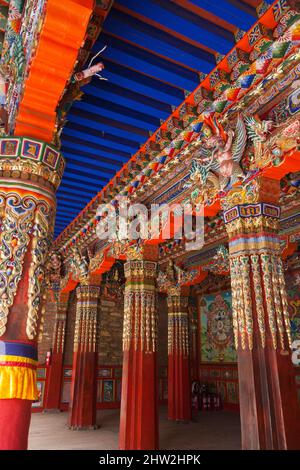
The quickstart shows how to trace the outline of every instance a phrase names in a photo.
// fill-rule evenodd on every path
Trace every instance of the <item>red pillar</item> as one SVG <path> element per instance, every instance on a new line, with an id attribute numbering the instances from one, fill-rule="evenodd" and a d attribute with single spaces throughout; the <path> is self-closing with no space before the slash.
<path id="1" fill-rule="evenodd" d="M 37 337 L 39 332 L 44 288 L 44 270 L 53 231 L 55 208 L 55 191 L 59 185 L 63 163 L 62 156 L 52 147 L 30 138 L 0 138 L 1 158 L 5 157 L 5 169 L 3 164 L 0 169 L 1 175 L 0 204 L 1 208 L 0 227 L 0 250 L 1 254 L 0 267 L 1 274 L 0 297 L 0 449 L 26 449 L 29 429 L 31 404 L 38 398 L 36 383 L 37 353 Z M 56 161 L 55 167 L 49 163 L 50 157 Z"/>
<path id="2" fill-rule="evenodd" d="M 28 400 L 14 399 L 0 399 L 0 414 L 1 418 L 0 423 L 0 429 L 1 435 L 0 440 L 1 446 L 1 450 L 27 450 L 28 444 L 28 437 L 31 415 L 31 406 L 32 402 Z"/>
<path id="3" fill-rule="evenodd" d="M 71 399 L 69 409 L 69 425 L 71 429 L 94 429 L 97 427 L 96 420 L 96 413 L 97 383 L 96 379 L 97 365 L 97 330 L 98 302 L 100 291 L 100 287 L 87 285 L 81 285 L 76 289 L 77 297 L 73 361 L 73 368 L 71 390 Z"/>
<path id="4" fill-rule="evenodd" d="M 190 375 L 189 342 L 188 297 L 184 295 L 175 287 L 168 296 L 168 419 L 176 421 L 189 421 L 191 418 L 191 390 Z"/>
<path id="5" fill-rule="evenodd" d="M 280 211 L 278 204 L 280 191 L 279 182 L 263 178 L 258 178 L 252 192 L 245 192 L 243 196 L 236 193 L 230 194 L 226 198 L 224 217 L 229 237 L 229 247 L 232 293 L 234 336 L 238 354 L 239 387 L 242 442 L 243 449 L 265 449 L 270 450 L 283 449 L 300 449 L 300 409 L 297 398 L 294 373 L 289 346 L 291 342 L 289 318 L 278 234 Z M 230 202 L 238 200 L 241 204 L 235 205 Z M 246 198 L 251 196 L 251 205 Z"/>
<path id="6" fill-rule="evenodd" d="M 149 450 L 158 449 L 159 444 L 158 433 L 158 407 L 157 356 L 156 348 L 157 334 L 157 318 L 156 307 L 155 280 L 157 264 L 152 261 L 139 260 L 125 262 L 125 271 L 126 281 L 124 305 L 123 348 L 123 367 L 119 446 L 123 450 Z"/>
<path id="7" fill-rule="evenodd" d="M 46 386 L 44 402 L 44 411 L 51 410 L 59 410 L 61 401 L 61 392 L 63 368 L 63 361 L 65 338 L 66 316 L 68 304 L 69 292 L 61 293 L 57 308 L 58 309 L 55 320 L 52 353 L 50 365 L 48 366 L 46 380 Z"/>

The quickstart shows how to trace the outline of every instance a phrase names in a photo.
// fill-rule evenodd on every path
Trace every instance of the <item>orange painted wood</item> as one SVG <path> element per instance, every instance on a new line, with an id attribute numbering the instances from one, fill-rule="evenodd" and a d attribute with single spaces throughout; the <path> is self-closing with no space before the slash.
<path id="1" fill-rule="evenodd" d="M 46 7 L 46 13 L 35 55 L 31 63 L 29 74 L 24 86 L 24 91 L 16 119 L 15 136 L 24 135 L 44 140 L 49 143 L 52 139 L 55 130 L 56 114 L 56 109 L 66 85 L 72 74 L 79 50 L 84 40 L 88 24 L 93 8 L 94 0 L 48 0 Z"/>

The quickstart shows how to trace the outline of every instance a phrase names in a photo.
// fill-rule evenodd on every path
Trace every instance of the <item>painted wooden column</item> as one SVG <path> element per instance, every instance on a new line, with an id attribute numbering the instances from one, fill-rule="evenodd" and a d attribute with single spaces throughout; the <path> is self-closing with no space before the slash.
<path id="1" fill-rule="evenodd" d="M 57 310 L 54 327 L 53 338 L 52 352 L 50 365 L 48 366 L 46 380 L 46 385 L 44 405 L 44 411 L 59 410 L 61 401 L 61 392 L 63 368 L 64 347 L 65 343 L 66 323 L 67 312 L 69 296 L 69 292 L 64 292 L 60 294 L 59 300 L 57 303 Z"/>
<path id="2" fill-rule="evenodd" d="M 0 315 L 0 449 L 26 449 L 31 412 L 31 405 L 38 397 L 36 382 L 37 354 L 37 339 L 39 331 L 44 289 L 45 265 L 53 233 L 56 203 L 55 192 L 60 182 L 64 166 L 63 158 L 53 147 L 42 142 L 25 138 L 0 138 Z"/>
<path id="3" fill-rule="evenodd" d="M 167 299 L 168 307 L 168 420 L 183 421 L 188 422 L 191 418 L 191 385 L 190 381 L 189 334 L 188 301 L 188 287 L 184 293 L 184 288 L 175 288 L 171 289 Z"/>
<path id="4" fill-rule="evenodd" d="M 155 281 L 157 270 L 157 262 L 141 259 L 127 261 L 124 266 L 126 279 L 124 305 L 123 344 L 123 366 L 119 446 L 123 450 L 141 449 L 146 450 L 158 449 L 159 444 L 158 431 L 158 393 L 157 370 L 157 319 L 156 302 Z"/>
<path id="5" fill-rule="evenodd" d="M 98 313 L 98 305 L 100 290 L 100 286 L 85 285 L 81 285 L 76 288 L 77 299 L 74 340 L 73 366 L 72 377 L 70 406 L 69 407 L 69 425 L 72 430 L 87 429 L 96 429 L 96 398 L 97 392 L 96 388 L 97 384 L 96 378 L 97 366 L 97 335 Z"/>
<path id="6" fill-rule="evenodd" d="M 280 241 L 278 236 L 280 209 L 278 204 L 280 191 L 279 181 L 261 177 L 256 179 L 240 192 L 233 189 L 224 202 L 224 217 L 229 238 L 230 269 L 231 273 L 233 330 L 238 356 L 240 410 L 243 449 L 300 449 L 300 409 L 297 400 L 294 372 L 290 353 L 291 335 L 283 267 L 280 252 Z"/>

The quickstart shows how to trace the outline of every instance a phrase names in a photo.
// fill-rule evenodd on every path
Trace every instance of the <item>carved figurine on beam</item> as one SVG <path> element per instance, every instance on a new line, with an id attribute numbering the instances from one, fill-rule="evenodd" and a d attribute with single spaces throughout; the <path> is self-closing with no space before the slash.
<path id="1" fill-rule="evenodd" d="M 158 290 L 161 292 L 165 292 L 169 289 L 179 289 L 183 286 L 188 284 L 194 280 L 199 274 L 199 270 L 192 270 L 190 271 L 183 269 L 174 263 L 174 261 L 170 259 L 168 263 L 167 267 L 165 271 L 160 270 L 158 274 L 157 281 Z"/>
<path id="2" fill-rule="evenodd" d="M 208 271 L 218 275 L 222 275 L 229 274 L 230 270 L 229 259 L 229 254 L 228 249 L 224 245 L 220 245 L 216 251 L 216 253 L 208 263 L 202 266 L 202 270 L 204 271 Z"/>

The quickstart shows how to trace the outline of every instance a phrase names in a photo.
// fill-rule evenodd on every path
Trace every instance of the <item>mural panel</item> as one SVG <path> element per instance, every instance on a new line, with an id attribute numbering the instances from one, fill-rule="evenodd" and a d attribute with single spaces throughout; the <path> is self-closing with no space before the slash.
<path id="1" fill-rule="evenodd" d="M 234 363 L 237 361 L 237 357 L 233 341 L 232 317 L 231 310 L 231 292 L 224 292 L 222 293 L 204 295 L 201 300 L 200 307 L 200 317 L 201 327 L 200 331 L 201 351 L 201 362 L 210 363 Z"/>
<path id="2" fill-rule="evenodd" d="M 292 340 L 300 340 L 300 292 L 299 285 L 293 284 L 295 285 L 288 284 L 291 286 L 287 289 L 289 301 L 289 311 L 290 315 L 291 325 Z"/>

